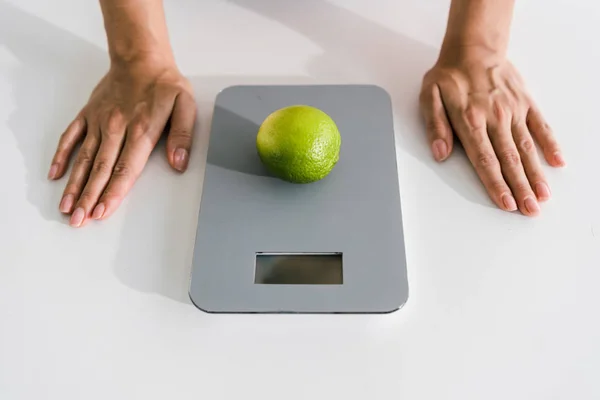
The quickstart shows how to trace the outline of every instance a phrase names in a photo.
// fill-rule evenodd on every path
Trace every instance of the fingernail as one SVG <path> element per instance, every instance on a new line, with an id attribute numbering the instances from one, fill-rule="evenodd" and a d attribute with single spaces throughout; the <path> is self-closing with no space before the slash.
<path id="1" fill-rule="evenodd" d="M 103 203 L 99 203 L 95 208 L 92 215 L 92 218 L 97 220 L 101 218 L 102 218 L 103 215 L 105 210 L 105 206 Z"/>
<path id="2" fill-rule="evenodd" d="M 433 142 L 433 144 L 432 148 L 434 156 L 437 161 L 441 161 L 446 158 L 447 154 L 447 146 L 445 142 L 441 139 L 438 139 Z"/>
<path id="3" fill-rule="evenodd" d="M 188 153 L 185 149 L 180 148 L 175 151 L 174 156 L 174 162 L 175 166 L 179 171 L 183 171 L 187 167 Z"/>
<path id="4" fill-rule="evenodd" d="M 559 165 L 564 166 L 566 163 L 561 153 L 560 152 L 556 152 L 555 154 L 554 152 L 554 158 L 555 162 Z"/>
<path id="5" fill-rule="evenodd" d="M 502 197 L 503 203 L 507 210 L 510 211 L 514 211 L 517 209 L 517 205 L 515 200 L 513 196 L 508 194 L 504 194 Z"/>
<path id="6" fill-rule="evenodd" d="M 536 193 L 539 200 L 546 200 L 550 198 L 551 197 L 551 193 L 550 189 L 546 183 L 542 182 L 538 182 L 535 186 Z"/>
<path id="7" fill-rule="evenodd" d="M 527 197 L 524 202 L 525 206 L 525 207 L 529 213 L 533 214 L 537 214 L 540 210 L 540 208 L 538 202 L 532 197 Z"/>
<path id="8" fill-rule="evenodd" d="M 68 213 L 70 212 L 73 205 L 73 200 L 74 198 L 72 194 L 68 194 L 63 197 L 63 198 L 60 204 L 59 208 L 62 213 Z"/>
<path id="9" fill-rule="evenodd" d="M 70 225 L 73 227 L 77 227 L 81 226 L 82 223 L 85 215 L 85 210 L 84 212 L 83 208 L 79 207 L 74 212 L 71 217 L 70 221 Z"/>
<path id="10" fill-rule="evenodd" d="M 58 171 L 58 165 L 56 164 L 52 164 L 48 174 L 48 179 L 53 179 L 55 178 Z"/>

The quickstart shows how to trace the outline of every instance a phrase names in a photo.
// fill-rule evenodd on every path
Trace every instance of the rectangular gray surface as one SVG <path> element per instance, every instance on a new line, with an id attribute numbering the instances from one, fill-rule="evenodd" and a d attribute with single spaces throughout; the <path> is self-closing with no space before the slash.
<path id="1" fill-rule="evenodd" d="M 193 260 L 189 297 L 197 307 L 207 312 L 308 313 L 379 313 L 395 311 L 409 298 L 391 101 L 384 89 L 369 85 L 316 85 L 312 86 L 236 86 L 225 89 L 217 97 L 213 116 Z M 325 179 L 311 184 L 292 184 L 270 176 L 259 160 L 256 148 L 256 136 L 260 125 L 269 114 L 277 109 L 293 104 L 305 104 L 319 108 L 330 115 L 338 126 L 342 139 L 339 162 Z M 255 284 L 256 253 L 343 253 L 343 285 L 295 285 Z"/>

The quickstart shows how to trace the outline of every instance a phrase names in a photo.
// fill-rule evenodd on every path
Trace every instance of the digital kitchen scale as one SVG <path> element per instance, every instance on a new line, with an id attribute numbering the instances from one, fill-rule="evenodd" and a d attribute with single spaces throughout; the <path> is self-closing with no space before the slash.
<path id="1" fill-rule="evenodd" d="M 407 273 L 391 101 L 387 93 L 379 87 L 368 85 L 327 85 L 291 86 L 232 86 L 220 92 L 215 103 L 195 243 L 189 296 L 200 310 L 215 313 L 387 313 L 399 309 L 408 299 Z M 330 174 L 320 181 L 307 184 L 288 183 L 270 175 L 260 161 L 256 147 L 256 137 L 260 125 L 270 113 L 283 107 L 298 104 L 314 106 L 329 114 L 338 126 L 342 140 L 339 161 Z"/>

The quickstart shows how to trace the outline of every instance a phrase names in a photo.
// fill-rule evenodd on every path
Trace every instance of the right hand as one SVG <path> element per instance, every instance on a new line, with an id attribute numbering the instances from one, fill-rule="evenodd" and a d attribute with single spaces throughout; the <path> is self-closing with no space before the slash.
<path id="1" fill-rule="evenodd" d="M 540 203 L 549 200 L 551 193 L 534 143 L 540 144 L 546 161 L 553 167 L 563 167 L 565 163 L 561 150 L 550 128 L 526 88 L 522 78 L 514 67 L 504 56 L 485 52 L 470 45 L 469 52 L 457 47 L 441 56 L 435 66 L 427 72 L 423 80 L 420 98 L 432 152 L 436 160 L 441 162 L 449 157 L 453 149 L 454 134 L 458 137 L 490 198 L 500 208 L 506 211 L 520 210 L 525 216 L 535 216 L 540 214 Z"/>
<path id="2" fill-rule="evenodd" d="M 70 214 L 70 226 L 80 227 L 89 219 L 104 219 L 114 213 L 142 171 L 151 153 L 169 122 L 169 129 L 166 149 L 168 162 L 177 171 L 184 172 L 188 164 L 196 115 L 196 106 L 191 85 L 180 73 L 174 65 L 160 65 L 142 63 L 112 66 L 93 91 L 88 102 L 71 123 L 61 137 L 50 168 L 49 179 L 54 180 L 61 178 L 67 170 L 69 161 L 78 143 L 82 142 L 59 206 L 61 213 Z"/>

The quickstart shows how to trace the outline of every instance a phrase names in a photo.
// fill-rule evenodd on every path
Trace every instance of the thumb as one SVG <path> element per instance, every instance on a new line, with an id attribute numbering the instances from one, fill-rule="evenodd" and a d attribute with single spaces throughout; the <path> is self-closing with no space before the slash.
<path id="1" fill-rule="evenodd" d="M 193 97 L 188 92 L 182 92 L 176 97 L 171 118 L 166 147 L 168 161 L 173 168 L 181 172 L 186 170 L 188 165 L 193 138 L 194 125 L 196 117 L 196 105 Z"/>
<path id="2" fill-rule="evenodd" d="M 420 104 L 422 113 L 425 120 L 427 134 L 433 156 L 439 162 L 443 161 L 448 158 L 452 151 L 453 147 L 453 132 L 446 113 L 441 97 L 439 86 L 434 84 L 423 88 L 420 98 Z"/>

